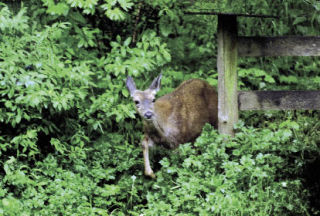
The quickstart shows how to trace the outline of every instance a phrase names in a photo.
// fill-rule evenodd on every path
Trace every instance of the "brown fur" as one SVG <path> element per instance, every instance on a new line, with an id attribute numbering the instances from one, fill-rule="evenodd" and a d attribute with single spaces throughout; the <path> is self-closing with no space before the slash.
<path id="1" fill-rule="evenodd" d="M 179 144 L 192 141 L 200 134 L 205 123 L 209 123 L 216 127 L 217 125 L 217 93 L 207 82 L 197 79 L 193 79 L 184 82 L 174 91 L 172 93 L 162 96 L 154 104 L 155 119 L 164 132 L 159 134 L 164 141 L 168 144 L 170 148 L 176 148 Z"/>
<path id="2" fill-rule="evenodd" d="M 180 144 L 194 141 L 200 134 L 205 123 L 209 123 L 215 127 L 217 127 L 218 120 L 217 117 L 218 110 L 217 109 L 218 98 L 216 90 L 205 81 L 198 79 L 192 79 L 184 82 L 176 89 L 172 92 L 159 98 L 155 103 L 151 103 L 160 87 L 161 75 L 155 79 L 150 88 L 144 91 L 136 90 L 133 82 L 134 89 L 127 80 L 127 86 L 130 91 L 131 95 L 135 101 L 140 101 L 137 105 L 137 109 L 139 113 L 144 119 L 144 130 L 145 136 L 142 142 L 144 152 L 145 168 L 145 174 L 154 178 L 155 176 L 149 164 L 148 147 L 154 144 L 159 144 L 172 149 L 178 147 Z M 149 120 L 143 117 L 148 110 L 154 115 Z"/>

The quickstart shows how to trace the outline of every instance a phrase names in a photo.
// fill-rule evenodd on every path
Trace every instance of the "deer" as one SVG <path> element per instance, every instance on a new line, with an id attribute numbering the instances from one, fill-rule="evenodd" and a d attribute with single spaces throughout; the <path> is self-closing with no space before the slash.
<path id="1" fill-rule="evenodd" d="M 162 73 L 154 79 L 149 87 L 145 91 L 138 90 L 132 77 L 128 76 L 126 80 L 126 86 L 135 104 L 136 111 L 143 120 L 143 129 L 144 135 L 141 144 L 143 152 L 144 164 L 144 174 L 154 179 L 156 177 L 150 165 L 149 154 L 149 148 L 155 145 L 159 145 L 169 149 L 175 149 L 181 144 L 189 142 L 194 142 L 197 137 L 201 134 L 203 126 L 207 123 L 211 124 L 215 128 L 217 128 L 218 122 L 218 96 L 216 90 L 206 81 L 199 79 L 191 79 L 183 82 L 172 92 L 160 97 L 156 101 L 156 95 L 161 86 Z"/>

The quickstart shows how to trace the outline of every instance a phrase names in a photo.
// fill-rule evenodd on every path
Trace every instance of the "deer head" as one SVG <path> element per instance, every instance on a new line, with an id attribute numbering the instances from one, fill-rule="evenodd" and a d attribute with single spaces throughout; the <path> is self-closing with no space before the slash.
<path id="1" fill-rule="evenodd" d="M 149 88 L 143 91 L 139 90 L 136 89 L 136 86 L 134 81 L 132 77 L 128 76 L 128 77 L 126 81 L 126 85 L 134 102 L 135 102 L 136 108 L 139 114 L 143 119 L 148 120 L 152 120 L 152 119 L 154 115 L 154 106 L 156 93 L 160 90 L 162 74 L 159 75 L 159 76 L 155 78 L 149 87 Z"/>

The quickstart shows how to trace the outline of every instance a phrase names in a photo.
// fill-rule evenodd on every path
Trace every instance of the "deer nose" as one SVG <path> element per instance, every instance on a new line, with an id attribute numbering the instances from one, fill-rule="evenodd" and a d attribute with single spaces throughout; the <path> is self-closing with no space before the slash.
<path id="1" fill-rule="evenodd" d="M 144 116 L 146 119 L 151 119 L 151 118 L 153 115 L 153 113 L 149 111 L 145 113 Z"/>

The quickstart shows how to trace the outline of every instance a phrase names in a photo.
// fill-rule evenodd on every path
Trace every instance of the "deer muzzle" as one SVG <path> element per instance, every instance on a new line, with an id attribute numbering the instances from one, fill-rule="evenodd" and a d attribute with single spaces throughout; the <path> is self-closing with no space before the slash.
<path id="1" fill-rule="evenodd" d="M 152 118 L 153 114 L 151 111 L 148 111 L 144 114 L 144 118 L 148 119 L 148 120 Z"/>

